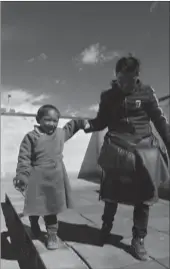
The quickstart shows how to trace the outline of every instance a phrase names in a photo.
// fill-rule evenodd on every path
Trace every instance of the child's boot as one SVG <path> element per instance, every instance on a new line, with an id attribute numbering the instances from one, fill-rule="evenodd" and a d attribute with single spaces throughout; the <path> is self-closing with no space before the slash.
<path id="1" fill-rule="evenodd" d="M 150 258 L 149 257 L 145 248 L 144 243 L 144 238 L 134 237 L 133 238 L 131 243 L 132 249 L 137 259 L 144 261 L 146 261 Z"/>
<path id="2" fill-rule="evenodd" d="M 47 228 L 47 249 L 52 250 L 54 250 L 58 248 L 58 244 L 57 233 L 57 225 L 48 225 Z"/>
<path id="3" fill-rule="evenodd" d="M 148 260 L 149 258 L 149 256 L 145 248 L 144 242 L 144 238 L 145 238 L 147 234 L 147 230 L 149 214 L 149 206 L 145 204 L 138 204 L 140 205 L 135 205 L 133 215 L 134 227 L 133 225 L 132 232 L 133 238 L 131 244 L 133 253 L 137 259 L 144 261 Z"/>

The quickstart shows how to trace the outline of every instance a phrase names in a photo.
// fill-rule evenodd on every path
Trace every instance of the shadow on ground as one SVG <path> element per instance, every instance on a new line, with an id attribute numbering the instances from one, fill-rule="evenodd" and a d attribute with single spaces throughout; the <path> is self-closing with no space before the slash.
<path id="1" fill-rule="evenodd" d="M 17 261 L 18 259 L 17 254 L 14 247 L 10 242 L 10 240 L 8 240 L 10 237 L 8 230 L 6 231 L 1 232 L 1 259 L 9 260 L 13 260 Z M 6 204 L 5 203 L 1 203 L 1 206 L 2 210 L 5 220 L 6 224 L 7 222 L 8 215 L 9 213 L 8 208 Z"/>
<path id="2" fill-rule="evenodd" d="M 101 244 L 100 237 L 100 231 L 98 228 L 87 226 L 89 225 L 76 224 L 68 223 L 60 221 L 59 224 L 58 236 L 64 241 L 69 242 L 67 243 L 72 242 L 84 244 L 101 247 L 104 246 Z M 14 260 L 18 260 L 17 255 L 13 247 L 9 242 L 7 238 L 9 236 L 8 232 L 3 232 L 1 235 L 1 258 L 3 259 Z M 123 236 L 114 234 L 111 234 L 108 239 L 106 243 L 120 249 L 133 256 L 134 256 L 131 249 L 130 245 L 128 245 L 122 242 Z M 8 207 L 5 203 L 1 203 L 2 210 L 5 218 L 6 223 L 8 223 L 9 213 Z M 27 232 L 33 241 L 34 240 L 34 236 L 33 238 L 32 235 L 30 227 L 26 225 L 24 225 Z M 45 243 L 46 239 L 46 233 L 43 232 L 42 235 L 41 239 L 39 238 L 42 243 Z"/>
<path id="3" fill-rule="evenodd" d="M 47 233 L 42 231 L 40 236 L 37 238 L 32 232 L 30 227 L 26 225 L 24 225 L 24 227 L 31 240 L 37 240 L 37 239 L 43 243 L 44 244 L 46 244 L 47 240 Z"/>
<path id="4" fill-rule="evenodd" d="M 59 226 L 58 235 L 63 241 L 80 243 L 89 245 L 98 246 L 102 247 L 103 246 L 100 241 L 100 230 L 94 227 L 91 227 L 87 225 L 74 224 L 62 222 L 59 222 Z M 108 239 L 106 243 L 123 250 L 129 254 L 134 256 L 131 249 L 130 245 L 128 245 L 122 242 L 123 236 L 114 234 L 111 234 Z"/>
<path id="5" fill-rule="evenodd" d="M 16 260 L 16 261 L 18 260 L 17 253 L 15 253 L 14 247 L 12 245 L 8 240 L 7 238 L 8 238 L 9 236 L 8 232 L 2 232 L 1 235 L 1 259 L 10 260 Z"/>
<path id="6" fill-rule="evenodd" d="M 59 221 L 59 226 L 58 235 L 61 240 L 69 243 L 70 242 L 78 243 L 95 246 L 101 247 L 103 246 L 100 241 L 100 230 L 96 228 L 85 225 L 75 224 L 63 222 Z M 126 244 L 122 242 L 123 236 L 114 234 L 111 234 L 108 239 L 106 243 L 113 246 L 123 250 L 127 253 L 133 256 L 135 256 L 134 255 L 131 249 L 130 245 Z M 42 242 L 45 245 L 47 240 L 47 236 L 46 232 L 42 232 L 41 236 L 37 239 Z M 25 225 L 24 226 L 27 231 L 27 232 L 32 240 L 36 239 L 33 235 L 29 226 Z"/>

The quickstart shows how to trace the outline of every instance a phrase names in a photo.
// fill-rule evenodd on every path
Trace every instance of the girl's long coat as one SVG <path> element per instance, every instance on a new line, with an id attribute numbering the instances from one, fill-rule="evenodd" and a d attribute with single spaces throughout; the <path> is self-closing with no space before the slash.
<path id="1" fill-rule="evenodd" d="M 144 85 L 138 80 L 132 92 L 128 95 L 124 95 L 116 81 L 115 80 L 112 87 L 113 88 L 102 93 L 98 113 L 96 118 L 89 121 L 90 127 L 84 131 L 87 132 L 85 133 L 99 131 L 108 128 L 108 133 L 115 134 L 122 137 L 126 140 L 140 140 L 140 150 L 138 150 L 138 154 L 142 163 L 143 163 L 144 169 L 140 167 L 136 167 L 136 173 L 132 175 L 122 175 L 122 171 L 118 171 L 116 167 L 112 167 L 112 169 L 104 171 L 104 177 L 101 186 L 101 199 L 105 201 L 127 203 L 133 204 L 141 202 L 152 204 L 158 200 L 158 188 L 160 184 L 169 180 L 168 161 L 167 150 L 170 157 L 170 127 L 160 107 L 154 91 L 149 85 Z M 160 135 L 166 147 L 163 149 L 164 153 L 161 150 L 158 142 L 153 135 L 151 125 L 151 120 Z M 150 188 L 151 184 L 154 188 Z M 155 145 L 155 140 L 157 145 Z"/>
<path id="2" fill-rule="evenodd" d="M 41 132 L 37 126 L 36 128 L 25 136 L 21 144 L 18 160 L 17 171 L 17 176 L 21 178 L 28 178 L 28 186 L 26 190 L 25 196 L 24 215 L 35 215 L 42 216 L 54 214 L 57 214 L 67 208 L 71 208 L 72 206 L 71 190 L 69 181 L 63 161 L 63 156 L 62 154 L 65 141 L 72 137 L 79 129 L 83 128 L 83 120 L 73 120 L 67 123 L 63 129 L 57 128 L 55 132 L 51 135 L 46 134 Z"/>

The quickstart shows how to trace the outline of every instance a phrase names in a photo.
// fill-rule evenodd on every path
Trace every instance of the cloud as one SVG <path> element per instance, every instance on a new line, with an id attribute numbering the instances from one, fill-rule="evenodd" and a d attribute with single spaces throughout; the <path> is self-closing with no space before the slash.
<path id="1" fill-rule="evenodd" d="M 75 117 L 86 118 L 84 119 L 92 118 L 97 111 L 98 113 L 99 104 L 94 104 L 89 107 L 82 107 L 78 109 L 74 109 L 71 105 L 68 105 L 64 111 L 62 113 L 63 116 Z"/>
<path id="2" fill-rule="evenodd" d="M 105 48 L 100 48 L 99 44 L 95 44 L 97 45 L 92 45 L 88 48 L 84 50 L 81 54 L 81 57 L 82 63 L 87 64 L 96 64 L 100 59 L 100 55 L 104 49 Z"/>
<path id="3" fill-rule="evenodd" d="M 153 1 L 151 5 L 150 6 L 150 12 L 152 13 L 158 5 L 159 3 L 159 1 Z"/>
<path id="4" fill-rule="evenodd" d="M 103 63 L 111 61 L 115 59 L 115 58 L 120 56 L 120 53 L 116 51 L 107 51 L 106 47 L 104 46 L 100 46 L 100 45 L 98 42 L 97 44 L 93 44 L 91 45 L 83 51 L 82 51 L 80 55 L 76 60 L 79 63 L 77 64 L 91 65 L 95 65 L 99 63 Z M 82 70 L 82 67 L 79 67 L 80 71 Z"/>
<path id="5" fill-rule="evenodd" d="M 58 84 L 64 85 L 66 82 L 66 80 L 57 79 L 56 78 L 55 83 Z"/>
<path id="6" fill-rule="evenodd" d="M 38 109 L 43 102 L 45 100 L 49 98 L 51 98 L 50 97 L 44 94 L 42 94 L 38 96 L 36 96 L 24 90 L 20 89 L 17 90 L 12 90 L 7 92 L 7 91 L 1 93 L 1 107 L 3 108 L 10 109 L 14 109 L 16 113 L 17 112 L 36 113 Z"/>
<path id="7" fill-rule="evenodd" d="M 48 57 L 45 53 L 41 53 L 38 57 L 39 60 L 47 60 L 48 58 Z"/>
<path id="8" fill-rule="evenodd" d="M 63 114 L 67 116 L 70 116 L 75 117 L 79 115 L 79 111 L 74 109 L 73 109 L 69 104 Z"/>
<path id="9" fill-rule="evenodd" d="M 99 104 L 94 104 L 88 108 L 90 109 L 88 110 L 93 111 L 97 112 L 99 108 Z"/>
<path id="10" fill-rule="evenodd" d="M 45 53 L 41 53 L 39 56 L 35 57 L 33 57 L 27 60 L 28 63 L 32 63 L 37 60 L 40 61 L 44 61 L 48 59 L 48 57 Z"/>
<path id="11" fill-rule="evenodd" d="M 28 59 L 27 62 L 30 63 L 34 62 L 35 60 L 34 56 L 33 58 Z"/>
<path id="12" fill-rule="evenodd" d="M 62 115 L 67 117 L 68 116 L 74 117 L 89 118 L 89 109 L 86 107 L 81 107 L 81 108 L 77 110 L 72 107 L 69 105 L 68 105 L 66 109 L 63 111 Z"/>

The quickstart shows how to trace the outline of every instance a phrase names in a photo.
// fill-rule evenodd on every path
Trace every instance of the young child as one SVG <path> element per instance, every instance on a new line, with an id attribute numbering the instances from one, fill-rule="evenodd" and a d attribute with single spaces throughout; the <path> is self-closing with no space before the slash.
<path id="1" fill-rule="evenodd" d="M 71 194 L 71 190 L 65 167 L 63 161 L 63 151 L 64 143 L 74 135 L 78 131 L 84 128 L 86 121 L 84 120 L 72 120 L 66 124 L 63 128 L 57 128 L 60 114 L 57 108 L 51 105 L 43 105 L 38 111 L 36 118 L 36 120 L 39 125 L 34 127 L 34 130 L 26 134 L 20 146 L 18 161 L 16 172 L 16 177 L 13 184 L 21 190 L 25 190 L 25 196 L 24 215 L 29 216 L 32 231 L 35 237 L 39 237 L 41 233 L 38 221 L 39 217 L 43 215 L 47 231 L 47 248 L 51 250 L 57 248 L 57 214 L 63 211 L 64 209 L 72 207 Z"/>

